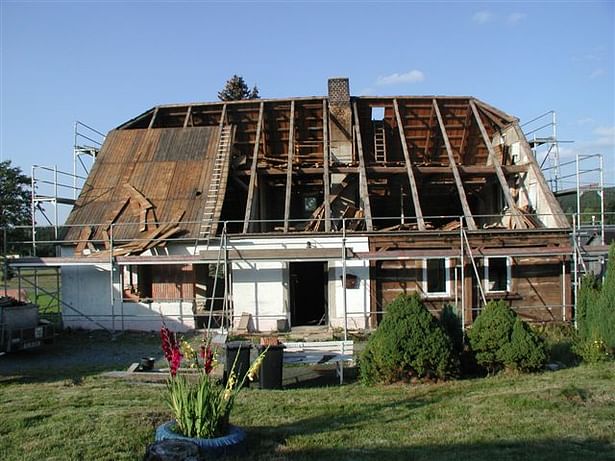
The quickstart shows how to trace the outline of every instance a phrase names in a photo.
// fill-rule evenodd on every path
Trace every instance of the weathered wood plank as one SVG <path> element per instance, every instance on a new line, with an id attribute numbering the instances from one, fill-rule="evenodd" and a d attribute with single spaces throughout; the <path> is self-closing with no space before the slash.
<path id="1" fill-rule="evenodd" d="M 192 106 L 188 106 L 188 107 L 184 121 L 183 127 L 185 128 L 188 126 L 189 120 L 191 116 Z"/>
<path id="2" fill-rule="evenodd" d="M 324 159 L 323 164 L 323 176 L 324 198 L 324 204 L 323 202 L 325 217 L 325 232 L 330 232 L 331 228 L 331 217 L 330 194 L 330 188 L 329 155 L 329 149 L 328 116 L 328 109 L 327 100 L 323 99 L 322 107 L 323 127 L 323 155 Z"/>
<path id="3" fill-rule="evenodd" d="M 393 99 L 395 114 L 399 131 L 400 138 L 402 146 L 405 163 L 411 191 L 415 213 L 419 230 L 424 232 L 425 228 L 425 224 L 420 204 L 417 186 L 412 167 L 404 131 L 403 124 L 400 113 L 397 99 Z"/>
<path id="4" fill-rule="evenodd" d="M 462 207 L 465 219 L 470 230 L 476 230 L 477 228 L 469 206 L 465 192 L 453 153 L 440 110 L 436 100 L 434 97 L 433 102 L 434 111 L 436 115 L 440 129 L 445 145 L 450 165 L 452 170 Z"/>
<path id="5" fill-rule="evenodd" d="M 359 191 L 365 214 L 366 227 L 368 231 L 373 231 L 373 226 L 370 201 L 368 190 L 366 169 L 365 166 L 360 128 L 357 105 L 355 100 L 353 103 L 353 109 L 355 121 L 354 127 L 357 145 L 359 164 Z"/>
<path id="6" fill-rule="evenodd" d="M 285 199 L 284 222 L 284 231 L 288 233 L 290 212 L 292 183 L 292 172 L 294 151 L 295 125 L 295 102 L 294 99 L 291 103 L 290 112 L 289 133 L 288 152 L 288 156 L 286 178 Z"/>
<path id="7" fill-rule="evenodd" d="M 481 134 L 484 143 L 488 151 L 489 158 L 495 169 L 497 178 L 500 185 L 507 204 L 510 210 L 518 228 L 522 229 L 528 227 L 521 218 L 518 210 L 510 192 L 506 179 L 502 170 L 501 165 L 496 155 L 481 118 L 476 105 L 473 100 L 470 100 L 470 105 L 476 122 Z"/>
<path id="8" fill-rule="evenodd" d="M 149 129 L 153 128 L 156 118 L 157 115 L 159 110 L 159 107 L 156 107 L 152 116 L 152 118 L 149 124 L 148 129 Z"/>
<path id="9" fill-rule="evenodd" d="M 249 225 L 253 218 L 252 214 L 255 198 L 255 189 L 257 185 L 257 174 L 256 174 L 258 159 L 258 152 L 260 144 L 263 122 L 264 106 L 264 102 L 260 103 L 255 142 L 253 152 L 251 169 L 250 170 L 250 180 L 248 190 L 247 202 L 243 227 L 243 233 L 247 233 L 248 229 L 252 226 Z"/>

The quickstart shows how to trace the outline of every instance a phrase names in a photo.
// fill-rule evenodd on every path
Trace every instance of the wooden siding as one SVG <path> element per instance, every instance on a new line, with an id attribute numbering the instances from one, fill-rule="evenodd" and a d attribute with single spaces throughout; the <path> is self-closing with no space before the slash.
<path id="1" fill-rule="evenodd" d="M 448 235 L 370 236 L 370 276 L 373 284 L 371 304 L 372 324 L 377 326 L 388 304 L 401 294 L 419 293 L 423 297 L 428 310 L 437 316 L 445 304 L 461 304 L 462 289 L 459 236 L 452 233 Z M 532 322 L 570 321 L 572 315 L 570 294 L 571 286 L 569 257 L 558 255 L 560 248 L 566 248 L 570 241 L 564 233 L 542 233 L 523 238 L 522 234 L 480 232 L 468 235 L 482 288 L 484 284 L 485 271 L 483 255 L 504 257 L 514 251 L 538 252 L 541 256 L 511 256 L 511 282 L 509 291 L 500 293 L 484 292 L 487 300 L 502 299 L 524 319 Z M 424 261 L 420 254 L 421 249 L 430 258 L 436 250 L 449 254 L 449 266 L 450 290 L 447 296 L 427 297 L 424 292 Z M 482 300 L 473 267 L 466 249 L 464 263 L 466 320 L 468 324 L 478 315 Z M 388 255 L 400 255 L 403 250 L 413 250 L 413 259 L 401 259 L 384 260 Z M 549 250 L 556 255 L 548 255 Z"/>
<path id="2" fill-rule="evenodd" d="M 185 265 L 181 266 L 175 265 L 167 265 L 165 266 L 151 266 L 151 282 L 152 280 L 151 291 L 152 299 L 157 300 L 184 300 L 188 301 L 194 299 L 195 274 L 192 265 Z"/>
<path id="3" fill-rule="evenodd" d="M 217 148 L 218 127 L 195 127 L 191 128 L 172 128 L 117 130 L 110 132 L 76 203 L 66 222 L 66 226 L 101 224 L 95 230 L 92 240 L 102 240 L 102 231 L 130 196 L 130 191 L 124 186 L 130 184 L 145 196 L 154 206 L 153 211 L 158 222 L 167 222 L 175 218 L 179 212 L 184 211 L 183 223 L 184 237 L 197 237 L 205 197 L 208 189 Z M 139 209 L 130 202 L 117 219 L 114 228 L 114 240 L 121 240 L 138 238 L 145 233 L 139 232 Z M 65 240 L 77 240 L 80 229 L 70 227 Z M 154 219 L 151 212 L 147 220 Z"/>

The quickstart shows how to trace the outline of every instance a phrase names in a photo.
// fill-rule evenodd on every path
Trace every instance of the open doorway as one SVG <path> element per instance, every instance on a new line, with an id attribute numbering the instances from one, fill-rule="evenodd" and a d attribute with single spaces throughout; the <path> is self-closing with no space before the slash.
<path id="1" fill-rule="evenodd" d="M 291 317 L 291 326 L 321 325 L 325 325 L 327 321 L 326 314 L 326 295 L 327 273 L 327 262 L 299 262 L 295 263 L 289 263 L 289 277 Z"/>

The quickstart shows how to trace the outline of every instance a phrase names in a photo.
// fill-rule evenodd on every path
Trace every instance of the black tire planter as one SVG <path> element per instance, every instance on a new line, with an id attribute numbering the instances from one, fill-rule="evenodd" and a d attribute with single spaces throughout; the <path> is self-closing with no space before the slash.
<path id="1" fill-rule="evenodd" d="M 242 429 L 237 426 L 229 425 L 229 433 L 224 436 L 213 438 L 198 438 L 186 437 L 174 431 L 175 421 L 171 420 L 157 427 L 155 435 L 155 441 L 168 440 L 183 440 L 192 442 L 198 446 L 202 456 L 208 459 L 213 459 L 231 455 L 238 455 L 243 453 L 245 449 L 246 434 Z"/>

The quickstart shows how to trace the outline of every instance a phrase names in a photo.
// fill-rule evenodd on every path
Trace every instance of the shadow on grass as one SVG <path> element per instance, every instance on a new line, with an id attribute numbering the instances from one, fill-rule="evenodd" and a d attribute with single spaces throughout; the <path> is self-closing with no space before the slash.
<path id="1" fill-rule="evenodd" d="M 555 460 L 559 461 L 584 459 L 596 461 L 615 459 L 613 445 L 603 441 L 594 439 L 576 440 L 572 439 L 550 439 L 526 441 L 507 441 L 449 444 L 430 444 L 374 447 L 370 445 L 339 448 L 301 448 L 295 449 L 279 446 L 271 453 L 253 453 L 247 459 L 260 460 L 379 460 L 400 460 L 408 461 L 433 460 L 452 461 L 469 460 L 473 461 L 488 460 L 508 461 L 517 460 Z"/>
<path id="2" fill-rule="evenodd" d="M 66 331 L 59 334 L 53 343 L 34 349 L 7 354 L 0 357 L 0 382 L 54 382 L 60 380 L 72 380 L 77 386 L 81 379 L 106 371 L 126 370 L 132 362 L 137 362 L 143 357 L 154 357 L 159 360 L 162 355 L 158 333 L 125 333 L 115 338 L 102 331 Z"/>

